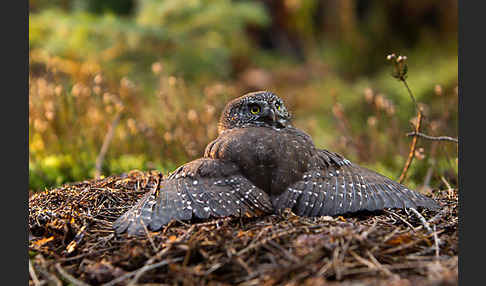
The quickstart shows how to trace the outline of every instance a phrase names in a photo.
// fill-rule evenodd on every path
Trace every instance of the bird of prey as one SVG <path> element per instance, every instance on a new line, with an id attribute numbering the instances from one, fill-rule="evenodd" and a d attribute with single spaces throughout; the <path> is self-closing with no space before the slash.
<path id="1" fill-rule="evenodd" d="M 205 219 L 211 217 L 242 216 L 246 214 L 279 213 L 287 207 L 300 216 L 312 216 L 335 215 L 366 210 L 371 211 L 387 208 L 412 208 L 423 207 L 436 210 L 439 206 L 434 200 L 371 170 L 358 166 L 336 153 L 316 147 L 309 135 L 291 125 L 291 117 L 281 98 L 269 91 L 260 91 L 246 94 L 229 102 L 222 113 L 218 127 L 218 137 L 207 145 L 203 157 L 182 165 L 160 182 L 159 187 L 147 193 L 128 211 L 116 220 L 113 225 L 116 233 L 143 234 L 146 229 L 157 231 L 173 220 L 189 220 L 193 218 Z"/>

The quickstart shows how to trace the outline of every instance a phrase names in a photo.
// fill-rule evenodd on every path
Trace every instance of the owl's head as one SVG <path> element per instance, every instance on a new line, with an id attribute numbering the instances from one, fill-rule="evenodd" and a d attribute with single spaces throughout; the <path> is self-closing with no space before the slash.
<path id="1" fill-rule="evenodd" d="M 220 134 L 225 130 L 234 128 L 253 127 L 269 127 L 277 129 L 285 128 L 290 125 L 291 116 L 284 104 L 282 99 L 270 92 L 266 91 L 259 91 L 246 94 L 229 102 L 224 109 L 220 119 L 218 130 Z"/>

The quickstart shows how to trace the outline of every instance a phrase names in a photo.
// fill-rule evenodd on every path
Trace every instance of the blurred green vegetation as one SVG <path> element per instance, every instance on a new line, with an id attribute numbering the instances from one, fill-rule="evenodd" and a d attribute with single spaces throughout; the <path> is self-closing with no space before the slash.
<path id="1" fill-rule="evenodd" d="M 103 175 L 119 174 L 134 169 L 171 171 L 179 165 L 200 156 L 208 142 L 217 136 L 217 123 L 220 112 L 228 100 L 250 91 L 265 89 L 273 91 L 283 97 L 295 116 L 295 125 L 311 134 L 317 146 L 342 153 L 350 159 L 374 169 L 392 178 L 398 178 L 409 151 L 410 138 L 404 135 L 412 130 L 409 122 L 416 116 L 413 105 L 403 85 L 391 76 L 391 68 L 385 59 L 392 52 L 407 55 L 409 67 L 408 83 L 425 112 L 422 132 L 435 136 L 444 135 L 457 137 L 458 68 L 457 55 L 457 1 L 375 1 L 355 0 L 329 1 L 307 0 L 303 1 L 173 0 L 106 1 L 96 0 L 30 0 L 29 29 L 29 185 L 32 191 L 96 176 L 96 162 L 105 141 L 110 142 L 100 169 Z M 419 140 L 417 156 L 410 169 L 406 183 L 412 187 L 445 187 L 444 181 L 457 186 L 457 144 Z M 107 138 L 111 128 L 114 132 L 111 142 Z"/>

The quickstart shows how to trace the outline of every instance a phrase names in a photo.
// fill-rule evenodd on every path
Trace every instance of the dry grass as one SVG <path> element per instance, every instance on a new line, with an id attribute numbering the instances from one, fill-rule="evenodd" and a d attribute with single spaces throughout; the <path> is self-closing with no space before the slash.
<path id="1" fill-rule="evenodd" d="M 29 196 L 29 218 L 31 262 L 29 285 L 42 285 L 46 282 L 59 286 L 64 281 L 74 285 L 155 285 L 160 282 L 166 285 L 428 285 L 458 285 L 458 236 L 457 189 L 434 190 L 433 195 L 442 205 L 442 210 L 438 212 L 419 210 L 425 221 L 412 212 L 396 210 L 336 217 L 301 218 L 288 212 L 280 216 L 275 215 L 250 218 L 228 218 L 192 223 L 174 222 L 160 231 L 148 234 L 144 237 L 115 236 L 111 228 L 112 222 L 132 205 L 162 177 L 161 172 L 133 172 L 123 175 L 68 185 Z"/>

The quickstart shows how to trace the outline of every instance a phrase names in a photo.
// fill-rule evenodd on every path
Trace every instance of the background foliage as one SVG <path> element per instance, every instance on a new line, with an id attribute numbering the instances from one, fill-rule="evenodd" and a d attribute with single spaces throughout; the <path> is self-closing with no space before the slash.
<path id="1" fill-rule="evenodd" d="M 406 136 L 415 115 L 414 107 L 404 87 L 390 75 L 391 69 L 385 58 L 392 51 L 409 57 L 409 84 L 425 113 L 423 132 L 435 136 L 444 135 L 457 137 L 458 84 L 457 71 L 457 1 L 444 1 L 290 0 L 282 1 L 204 0 L 130 0 L 107 1 L 93 0 L 30 0 L 29 33 L 30 52 L 29 57 L 29 185 L 33 191 L 67 182 L 83 180 L 95 176 L 96 164 L 104 142 L 108 142 L 104 160 L 100 160 L 102 175 L 118 174 L 133 169 L 171 171 L 180 164 L 200 156 L 206 144 L 217 135 L 216 124 L 221 110 L 228 100 L 249 91 L 264 89 L 274 91 L 284 98 L 295 116 L 295 125 L 311 134 L 317 146 L 339 152 L 350 159 L 397 179 L 406 159 L 411 139 Z M 457 148 L 455 144 L 420 140 L 417 155 L 406 182 L 412 187 L 434 188 L 457 184 Z"/>

